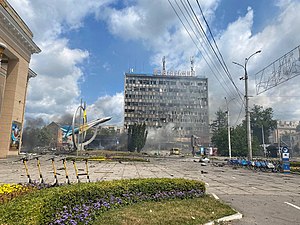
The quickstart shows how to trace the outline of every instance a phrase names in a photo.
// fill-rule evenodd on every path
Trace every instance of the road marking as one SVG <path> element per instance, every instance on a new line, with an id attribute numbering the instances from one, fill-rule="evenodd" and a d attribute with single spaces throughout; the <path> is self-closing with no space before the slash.
<path id="1" fill-rule="evenodd" d="M 232 176 L 233 179 L 235 179 L 237 178 Z"/>
<path id="2" fill-rule="evenodd" d="M 252 187 L 253 189 L 257 189 L 258 188 Z"/>
<path id="3" fill-rule="evenodd" d="M 285 203 L 299 210 L 300 210 L 300 207 L 288 202 L 283 202 Z"/>
<path id="4" fill-rule="evenodd" d="M 216 194 L 212 193 L 213 197 L 217 200 L 219 200 L 219 198 Z"/>

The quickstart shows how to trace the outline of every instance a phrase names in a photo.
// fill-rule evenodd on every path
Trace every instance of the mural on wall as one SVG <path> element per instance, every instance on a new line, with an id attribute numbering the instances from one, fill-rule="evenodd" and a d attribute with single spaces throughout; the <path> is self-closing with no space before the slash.
<path id="1" fill-rule="evenodd" d="M 14 121 L 13 120 L 12 125 L 11 138 L 11 142 L 10 146 L 11 150 L 18 150 L 19 148 L 21 133 L 21 123 Z"/>

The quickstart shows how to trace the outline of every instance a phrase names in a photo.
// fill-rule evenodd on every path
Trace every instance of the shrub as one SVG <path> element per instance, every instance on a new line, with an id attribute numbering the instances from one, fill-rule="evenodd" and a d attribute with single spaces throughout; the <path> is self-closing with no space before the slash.
<path id="1" fill-rule="evenodd" d="M 94 216 L 107 210 L 125 205 L 128 205 L 143 201 L 158 201 L 163 199 L 190 198 L 203 196 L 205 192 L 205 186 L 203 182 L 183 179 L 155 178 L 138 179 L 111 181 L 105 181 L 93 183 L 83 183 L 66 186 L 62 186 L 48 189 L 44 189 L 34 193 L 14 199 L 0 207 L 0 223 L 7 224 L 87 224 L 93 220 Z"/>

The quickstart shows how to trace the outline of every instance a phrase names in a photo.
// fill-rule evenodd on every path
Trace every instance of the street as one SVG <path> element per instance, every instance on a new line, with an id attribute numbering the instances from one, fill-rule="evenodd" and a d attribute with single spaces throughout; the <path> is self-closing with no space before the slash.
<path id="1" fill-rule="evenodd" d="M 209 163 L 205 166 L 201 166 L 199 162 L 193 158 L 175 158 L 167 157 L 163 158 L 150 158 L 150 163 L 132 162 L 109 162 L 105 161 L 99 162 L 89 162 L 90 181 L 137 178 L 158 177 L 171 177 L 203 180 L 206 184 L 207 192 L 212 194 L 231 206 L 244 215 L 240 221 L 233 221 L 232 224 L 237 225 L 243 224 L 250 225 L 258 224 L 265 225 L 291 225 L 300 224 L 300 179 L 299 175 L 274 173 L 268 172 L 259 172 L 241 168 L 233 169 L 232 167 L 225 165 L 221 167 L 214 166 L 213 163 Z M 27 182 L 23 162 L 16 162 L 16 159 L 10 158 L 4 160 L 0 160 L 0 183 L 10 183 Z M 42 156 L 41 162 L 42 173 L 45 181 L 50 183 L 54 181 L 52 165 L 50 161 L 45 161 L 51 156 Z M 32 180 L 38 181 L 39 177 L 35 159 L 28 161 L 28 169 Z M 65 182 L 65 174 L 62 163 L 58 157 L 55 161 L 59 182 Z M 68 162 L 67 167 L 71 182 L 76 182 L 76 178 L 72 162 Z M 85 173 L 85 167 L 84 162 L 78 162 L 77 164 L 80 174 Z M 86 176 L 81 174 L 80 178 L 81 182 L 86 182 Z"/>

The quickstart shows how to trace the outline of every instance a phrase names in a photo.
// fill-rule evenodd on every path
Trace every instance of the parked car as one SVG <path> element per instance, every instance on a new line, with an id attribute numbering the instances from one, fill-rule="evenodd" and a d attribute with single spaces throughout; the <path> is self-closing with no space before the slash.
<path id="1" fill-rule="evenodd" d="M 205 157 L 200 158 L 199 162 L 209 163 L 210 161 L 210 159 L 204 156 Z"/>
<path id="2" fill-rule="evenodd" d="M 172 148 L 170 151 L 170 155 L 180 155 L 181 153 L 180 149 L 178 148 Z"/>

